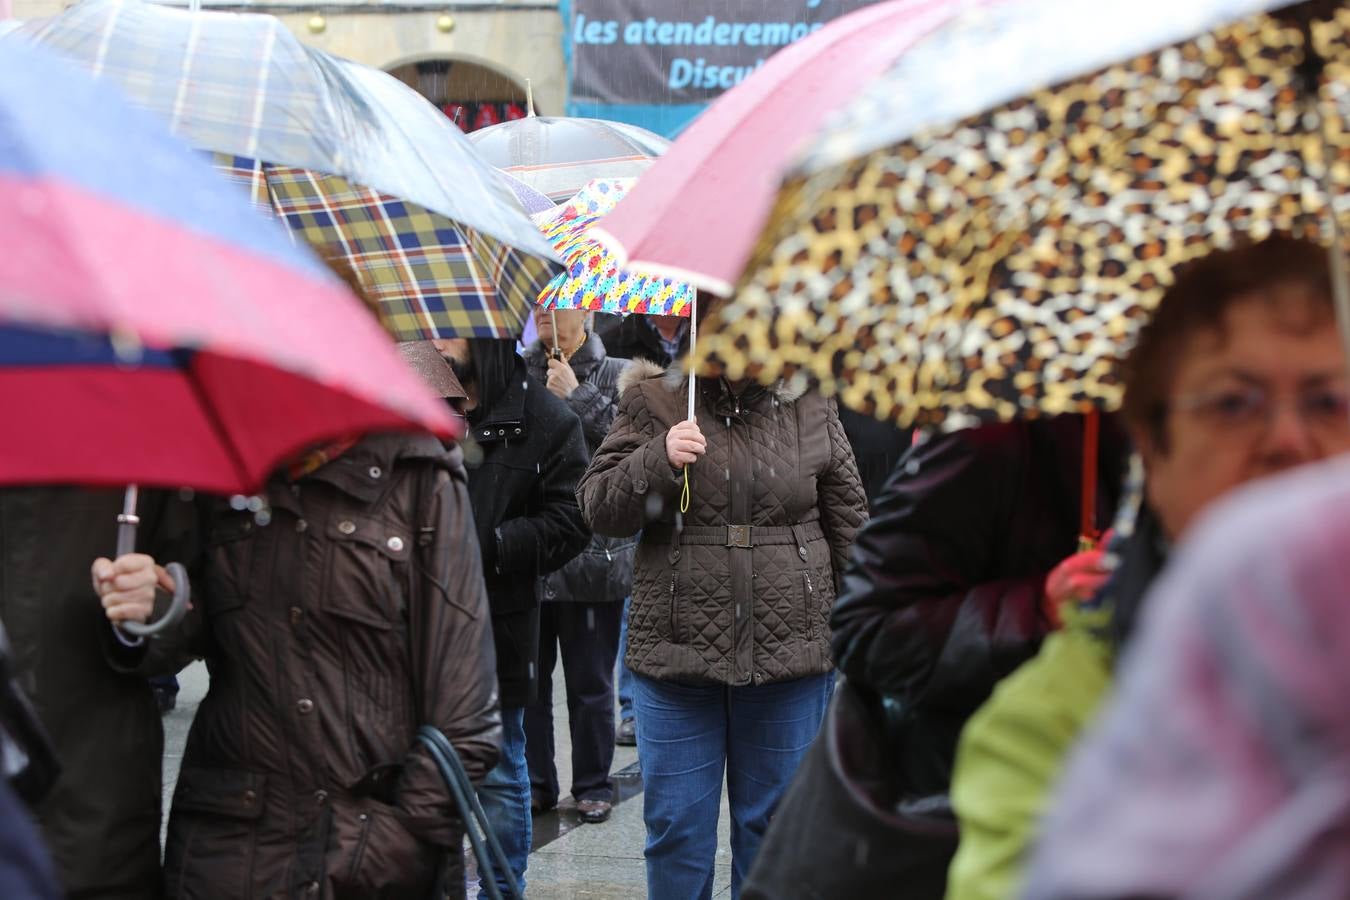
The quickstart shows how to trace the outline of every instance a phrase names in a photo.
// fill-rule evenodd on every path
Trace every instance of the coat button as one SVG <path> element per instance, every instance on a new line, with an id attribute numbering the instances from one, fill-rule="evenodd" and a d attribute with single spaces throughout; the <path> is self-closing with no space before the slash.
<path id="1" fill-rule="evenodd" d="M 387 541 L 387 547 L 394 552 L 401 552 L 404 546 L 404 542 L 399 536 L 392 536 Z"/>
<path id="2" fill-rule="evenodd" d="M 303 698 L 297 702 L 297 709 L 302 714 L 307 714 L 313 711 L 314 705 L 311 699 Z"/>
<path id="3" fill-rule="evenodd" d="M 250 808 L 254 806 L 258 797 L 255 792 L 251 790 L 247 790 L 243 795 L 242 799 L 244 806 Z"/>
<path id="4" fill-rule="evenodd" d="M 798 552 L 799 556 L 802 560 L 806 560 L 808 555 L 807 550 L 804 546 L 798 548 Z"/>
<path id="5" fill-rule="evenodd" d="M 324 790 L 317 790 L 314 795 L 314 798 L 317 805 L 321 806 L 325 804 L 328 798 L 328 793 Z"/>
<path id="6" fill-rule="evenodd" d="M 303 519 L 298 519 L 295 525 L 296 532 L 303 533 L 307 531 L 308 527 L 307 521 Z"/>
<path id="7" fill-rule="evenodd" d="M 519 435 L 523 433 L 523 429 L 519 427 L 518 427 L 514 429 L 514 434 Z"/>
<path id="8" fill-rule="evenodd" d="M 500 436 L 504 437 L 506 434 L 506 430 L 501 428 L 498 432 L 498 436 Z"/>
<path id="9" fill-rule="evenodd" d="M 647 480 L 639 479 L 634 482 L 634 488 L 637 493 L 646 493 L 649 487 Z"/>
<path id="10" fill-rule="evenodd" d="M 303 621 L 304 613 L 300 607 L 292 606 L 289 610 L 289 618 L 292 625 L 298 625 Z"/>
<path id="11" fill-rule="evenodd" d="M 382 475 L 382 469 L 378 466 L 371 466 L 368 471 L 370 478 L 375 479 L 379 479 Z"/>
<path id="12" fill-rule="evenodd" d="M 355 524 L 349 520 L 344 520 L 338 524 L 338 531 L 344 535 L 350 535 L 354 533 L 356 529 Z"/>

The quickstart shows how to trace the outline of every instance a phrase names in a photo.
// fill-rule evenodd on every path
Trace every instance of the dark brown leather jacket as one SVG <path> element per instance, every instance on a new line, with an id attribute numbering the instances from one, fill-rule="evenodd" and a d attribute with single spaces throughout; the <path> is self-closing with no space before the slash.
<path id="1" fill-rule="evenodd" d="M 690 502 L 680 530 L 675 528 L 682 482 L 668 462 L 664 441 L 669 428 L 686 417 L 687 382 L 647 363 L 635 362 L 621 380 L 626 386 L 614 424 L 577 490 L 583 514 L 596 533 L 621 537 L 643 529 L 636 560 L 627 654 L 627 666 L 646 677 L 673 681 L 743 685 L 790 680 L 831 670 L 827 619 L 853 538 L 866 518 L 866 499 L 833 399 L 752 385 L 734 395 L 724 381 L 700 379 L 696 415 L 709 450 L 690 470 Z"/>
<path id="2" fill-rule="evenodd" d="M 192 726 L 174 799 L 165 860 L 168 896 L 191 898 L 417 898 L 428 896 L 436 862 L 459 840 L 460 828 L 451 800 L 428 756 L 413 743 L 417 726 L 430 723 L 446 733 L 476 781 L 495 763 L 500 733 L 493 646 L 478 549 L 458 451 L 449 456 L 432 438 L 370 437 L 295 484 L 275 479 L 267 488 L 264 518 L 216 502 L 204 513 L 207 548 L 194 576 L 194 624 L 184 633 L 210 665 L 211 685 Z"/>

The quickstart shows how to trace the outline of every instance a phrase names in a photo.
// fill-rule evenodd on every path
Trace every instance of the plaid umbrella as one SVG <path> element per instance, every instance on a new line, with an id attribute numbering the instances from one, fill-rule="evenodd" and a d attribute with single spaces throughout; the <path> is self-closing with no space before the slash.
<path id="1" fill-rule="evenodd" d="M 279 215 L 296 234 L 328 253 L 342 257 L 359 278 L 369 297 L 380 305 L 380 316 L 387 330 L 399 341 L 417 341 L 445 337 L 516 338 L 553 270 L 536 264 L 537 260 L 485 234 L 457 227 L 449 219 L 415 204 L 351 184 L 345 179 L 301 169 L 261 164 L 244 158 L 216 155 L 216 167 L 249 189 L 256 203 Z"/>
<path id="2" fill-rule="evenodd" d="M 972 4 L 905 53 L 887 75 L 847 107 L 782 188 L 772 218 L 733 303 L 706 323 L 702 349 L 734 377 L 749 372 L 763 380 L 804 372 L 853 407 L 904 423 L 950 424 L 1116 407 L 1122 395 L 1115 364 L 1180 264 L 1245 237 L 1260 238 L 1277 229 L 1315 237 L 1326 217 L 1325 141 L 1335 155 L 1333 197 L 1343 204 L 1350 149 L 1342 124 L 1350 113 L 1348 11 L 1309 26 L 1318 54 L 1308 54 L 1303 30 L 1289 21 L 1308 5 L 1267 16 L 1280 0 L 1025 0 Z M 1320 82 L 1326 135 L 1306 124 L 1317 101 L 1318 55 L 1328 63 Z"/>
<path id="3" fill-rule="evenodd" d="M 608 313 L 690 316 L 695 292 L 687 283 L 620 270 L 612 253 L 590 237 L 591 228 L 622 199 L 634 183 L 634 179 L 599 179 L 588 184 L 574 197 L 554 211 L 541 214 L 537 219 L 546 236 L 567 264 L 567 271 L 555 277 L 539 295 L 538 304 L 549 309 L 583 309 Z"/>
<path id="4" fill-rule="evenodd" d="M 515 336 L 539 288 L 556 273 L 553 254 L 501 176 L 478 157 L 462 134 L 422 97 L 389 75 L 303 46 L 274 16 L 183 11 L 137 0 L 87 0 L 58 16 L 18 30 L 117 83 L 136 104 L 163 115 L 174 132 L 201 150 L 265 162 L 271 204 L 310 242 L 348 254 L 364 285 L 389 308 L 391 325 L 400 337 Z M 290 177 L 291 166 L 322 175 Z"/>

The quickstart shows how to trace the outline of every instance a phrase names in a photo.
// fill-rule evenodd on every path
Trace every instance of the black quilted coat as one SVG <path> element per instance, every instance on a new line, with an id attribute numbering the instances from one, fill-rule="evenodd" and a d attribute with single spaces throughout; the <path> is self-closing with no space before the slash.
<path id="1" fill-rule="evenodd" d="M 671 681 L 741 685 L 790 680 L 831 670 L 827 618 L 851 543 L 866 517 L 866 504 L 856 466 L 833 402 L 813 393 L 803 396 L 753 385 L 734 390 L 722 380 L 699 380 L 697 420 L 708 441 L 708 454 L 690 469 L 690 503 L 681 528 L 676 527 L 683 478 L 668 463 L 664 442 L 669 427 L 686 418 L 687 381 L 645 363 L 634 363 L 625 375 L 618 416 L 577 491 L 584 515 L 595 532 L 619 537 L 643 530 L 636 563 L 627 655 L 627 666 L 646 677 Z"/>

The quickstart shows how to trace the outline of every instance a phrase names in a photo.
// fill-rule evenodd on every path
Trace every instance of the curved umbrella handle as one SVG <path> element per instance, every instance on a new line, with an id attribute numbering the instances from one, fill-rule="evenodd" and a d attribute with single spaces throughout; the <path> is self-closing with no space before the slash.
<path id="1" fill-rule="evenodd" d="M 167 565 L 166 570 L 174 580 L 175 586 L 173 598 L 169 608 L 165 615 L 157 621 L 144 623 L 126 622 L 118 627 L 125 633 L 137 637 L 154 635 L 178 624 L 185 616 L 189 606 L 190 594 L 190 584 L 186 568 L 180 563 L 174 562 Z"/>

